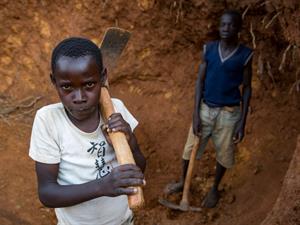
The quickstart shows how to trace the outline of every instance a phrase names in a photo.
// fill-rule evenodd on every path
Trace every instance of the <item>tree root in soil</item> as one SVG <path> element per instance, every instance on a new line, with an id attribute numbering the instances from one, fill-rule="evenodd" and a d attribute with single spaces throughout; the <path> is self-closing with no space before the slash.
<path id="1" fill-rule="evenodd" d="M 256 39 L 255 35 L 253 31 L 253 26 L 251 21 L 250 26 L 250 32 L 252 39 L 253 50 L 254 49 L 256 49 Z"/>
<path id="2" fill-rule="evenodd" d="M 274 21 L 281 13 L 282 12 L 277 12 L 266 25 L 265 28 L 266 29 L 268 29 Z"/>
<path id="3" fill-rule="evenodd" d="M 36 96 L 38 97 L 31 96 L 29 97 L 27 97 L 16 103 L 10 103 L 6 105 L 4 104 L 3 103 L 0 109 L 0 119 L 9 124 L 7 117 L 15 118 L 19 118 L 32 113 L 35 109 L 34 107 L 37 102 L 43 97 L 41 96 Z"/>
<path id="4" fill-rule="evenodd" d="M 278 69 L 280 71 L 282 71 L 286 60 L 286 57 L 287 53 L 292 46 L 292 44 L 289 44 L 285 50 L 283 54 L 282 59 L 280 65 Z"/>
<path id="5" fill-rule="evenodd" d="M 292 85 L 289 91 L 289 94 L 293 94 L 292 93 L 295 89 L 298 93 L 300 90 L 300 79 L 298 78 L 300 70 L 300 69 L 297 69 L 296 76 L 296 80 Z"/>

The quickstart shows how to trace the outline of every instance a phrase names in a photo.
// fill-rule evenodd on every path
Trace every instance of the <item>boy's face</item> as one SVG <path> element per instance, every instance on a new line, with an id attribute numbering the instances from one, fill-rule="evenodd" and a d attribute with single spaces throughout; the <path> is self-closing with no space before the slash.
<path id="1" fill-rule="evenodd" d="M 224 14 L 221 18 L 220 22 L 219 31 L 220 38 L 223 39 L 231 40 L 236 38 L 240 29 L 235 17 L 229 14 Z"/>
<path id="2" fill-rule="evenodd" d="M 55 73 L 51 75 L 52 80 L 57 90 L 59 96 L 64 106 L 68 112 L 69 116 L 78 121 L 84 120 L 98 113 L 99 109 L 99 100 L 101 88 L 103 81 L 104 77 L 100 76 L 100 72 L 95 60 L 92 56 L 87 55 L 82 57 L 74 58 L 65 56 L 61 56 L 58 60 L 56 64 L 56 68 Z"/>

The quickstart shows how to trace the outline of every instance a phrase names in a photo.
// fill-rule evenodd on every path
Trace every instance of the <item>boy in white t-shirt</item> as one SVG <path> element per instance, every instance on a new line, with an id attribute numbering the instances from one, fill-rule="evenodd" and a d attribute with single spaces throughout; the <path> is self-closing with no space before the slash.
<path id="1" fill-rule="evenodd" d="M 139 124 L 120 100 L 113 99 L 114 106 L 117 113 L 113 114 L 105 125 L 100 113 L 99 104 L 101 89 L 106 79 L 106 70 L 103 66 L 100 49 L 92 42 L 83 38 L 68 38 L 59 43 L 53 51 L 51 63 L 51 80 L 59 95 L 61 103 L 54 104 L 46 106 L 37 111 L 34 121 L 32 132 L 29 155 L 36 163 L 36 170 L 38 181 L 38 191 L 40 200 L 44 205 L 55 209 L 59 225 L 98 225 L 107 224 L 111 225 L 132 224 L 132 213 L 128 206 L 127 195 L 133 194 L 137 191 L 134 187 L 144 185 L 145 183 L 143 172 L 145 168 L 145 159 L 138 146 L 133 130 Z M 107 132 L 121 131 L 125 133 L 137 165 L 118 165 L 113 149 L 108 138 Z"/>

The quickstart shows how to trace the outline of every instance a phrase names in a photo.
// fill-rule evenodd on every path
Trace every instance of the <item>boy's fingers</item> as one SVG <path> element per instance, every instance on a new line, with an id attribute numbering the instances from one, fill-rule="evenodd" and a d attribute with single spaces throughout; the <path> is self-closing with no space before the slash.
<path id="1" fill-rule="evenodd" d="M 114 121 L 110 121 L 108 122 L 108 126 L 109 128 L 120 127 L 125 127 L 129 126 L 127 122 L 125 121 L 120 120 L 116 120 Z"/>
<path id="2" fill-rule="evenodd" d="M 140 178 L 142 179 L 132 178 L 127 178 L 129 179 L 124 179 L 120 182 L 120 186 L 122 187 L 137 186 L 143 186 L 145 183 L 144 179 Z"/>
<path id="3" fill-rule="evenodd" d="M 107 129 L 108 128 L 108 124 L 102 124 L 101 127 L 103 129 Z"/>
<path id="4" fill-rule="evenodd" d="M 124 180 L 133 178 L 134 179 L 139 179 L 143 180 L 144 178 L 144 176 L 142 172 L 140 171 L 125 171 L 121 173 L 119 177 Z"/>
<path id="5" fill-rule="evenodd" d="M 101 129 L 106 139 L 110 146 L 111 144 L 112 146 L 112 143 L 109 137 L 108 132 L 108 125 L 107 124 L 103 124 L 101 127 Z"/>
<path id="6" fill-rule="evenodd" d="M 236 143 L 237 139 L 236 137 L 233 137 L 233 142 Z"/>
<path id="7" fill-rule="evenodd" d="M 134 164 L 123 164 L 121 165 L 120 165 L 117 167 L 115 167 L 122 170 L 135 169 L 136 169 L 137 166 Z"/>
<path id="8" fill-rule="evenodd" d="M 141 173 L 141 169 L 137 166 L 133 164 L 125 164 L 121 165 L 115 168 L 116 169 L 122 171 L 129 171 L 127 170 L 140 171 Z"/>
<path id="9" fill-rule="evenodd" d="M 123 118 L 121 114 L 119 113 L 114 113 L 116 114 L 112 114 L 108 119 L 108 122 L 109 126 L 110 126 L 116 123 L 123 124 L 124 122 L 127 123 Z"/>
<path id="10" fill-rule="evenodd" d="M 118 188 L 117 191 L 118 195 L 132 195 L 137 193 L 138 189 L 135 187 L 130 187 L 126 188 Z"/>
<path id="11" fill-rule="evenodd" d="M 202 134 L 200 133 L 202 132 L 197 132 L 196 135 L 196 137 L 197 135 L 200 139 Z"/>
<path id="12" fill-rule="evenodd" d="M 109 130 L 108 125 L 109 124 L 103 124 L 102 126 L 101 124 L 101 129 L 103 132 L 108 133 L 108 128 Z"/>
<path id="13" fill-rule="evenodd" d="M 113 118 L 114 117 L 121 116 L 121 113 L 117 112 L 116 113 L 112 113 L 110 117 Z"/>
<path id="14" fill-rule="evenodd" d="M 123 180 L 132 178 L 136 179 L 140 179 L 142 180 L 144 179 L 144 175 L 141 170 L 137 166 L 128 164 L 127 165 L 123 165 L 113 169 L 114 172 L 116 176 Z"/>
<path id="15" fill-rule="evenodd" d="M 234 138 L 233 136 L 233 140 L 234 144 L 236 144 L 240 142 L 240 138 L 241 139 L 239 134 L 237 134 Z"/>
<path id="16" fill-rule="evenodd" d="M 109 126 L 110 126 L 118 124 L 123 124 L 123 120 L 120 118 L 114 118 L 108 121 Z"/>
<path id="17" fill-rule="evenodd" d="M 128 132 L 129 132 L 127 127 L 115 127 L 110 129 L 112 133 L 113 132 L 122 132 L 126 134 Z"/>
<path id="18" fill-rule="evenodd" d="M 111 117 L 110 115 L 108 119 L 110 121 L 116 118 L 117 118 L 121 117 L 122 119 L 122 115 L 119 113 L 113 113 L 112 115 L 111 113 Z"/>

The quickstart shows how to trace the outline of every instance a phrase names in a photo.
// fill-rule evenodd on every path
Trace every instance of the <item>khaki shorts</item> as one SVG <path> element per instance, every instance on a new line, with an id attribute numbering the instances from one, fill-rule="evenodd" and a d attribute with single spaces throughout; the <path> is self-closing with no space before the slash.
<path id="1" fill-rule="evenodd" d="M 229 168 L 233 166 L 235 161 L 235 146 L 233 142 L 233 137 L 236 126 L 241 116 L 241 111 L 239 106 L 233 107 L 216 107 L 212 108 L 207 106 L 203 101 L 201 104 L 200 116 L 202 125 L 202 132 L 201 143 L 199 149 L 197 153 L 197 159 L 199 159 L 203 153 L 209 139 L 211 137 L 213 143 L 216 150 L 216 158 L 219 163 L 226 168 Z M 185 145 L 183 154 L 182 158 L 185 160 L 189 160 L 191 153 L 195 136 L 191 125 L 189 132 L 187 140 Z"/>
<path id="2" fill-rule="evenodd" d="M 134 225 L 134 216 L 135 215 L 131 214 L 128 219 L 121 224 L 122 225 Z"/>

